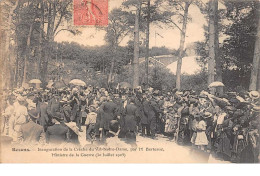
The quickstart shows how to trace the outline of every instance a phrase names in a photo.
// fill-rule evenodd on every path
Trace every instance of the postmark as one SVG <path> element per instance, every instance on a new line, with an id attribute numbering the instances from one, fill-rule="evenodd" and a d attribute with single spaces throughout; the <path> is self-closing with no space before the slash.
<path id="1" fill-rule="evenodd" d="M 73 4 L 74 8 L 73 10 L 74 18 L 74 25 L 79 26 L 107 26 L 108 24 L 108 0 L 73 0 Z"/>

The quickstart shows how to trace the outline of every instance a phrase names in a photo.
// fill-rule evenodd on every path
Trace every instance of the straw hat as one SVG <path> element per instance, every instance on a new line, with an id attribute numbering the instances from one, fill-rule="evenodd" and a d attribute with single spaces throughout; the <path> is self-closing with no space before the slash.
<path id="1" fill-rule="evenodd" d="M 256 112 L 260 112 L 260 106 L 253 106 L 253 111 Z"/>
<path id="2" fill-rule="evenodd" d="M 208 112 L 205 112 L 203 117 L 206 119 L 212 117 L 212 113 Z"/>
<path id="3" fill-rule="evenodd" d="M 259 97 L 260 96 L 258 91 L 251 91 L 249 94 L 249 96 L 253 99 L 258 99 Z"/>

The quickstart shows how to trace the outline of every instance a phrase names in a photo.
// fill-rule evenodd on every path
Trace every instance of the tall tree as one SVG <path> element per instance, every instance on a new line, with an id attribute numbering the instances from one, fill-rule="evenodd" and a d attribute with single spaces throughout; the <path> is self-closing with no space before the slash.
<path id="1" fill-rule="evenodd" d="M 187 24 L 188 20 L 188 11 L 189 7 L 192 2 L 188 0 L 186 2 L 185 0 L 185 5 L 183 9 L 184 9 L 183 17 L 182 28 L 180 31 L 181 38 L 180 39 L 180 44 L 178 52 L 179 52 L 178 55 L 177 67 L 176 74 L 176 88 L 179 89 L 181 88 L 181 72 L 182 62 L 182 58 L 184 54 L 184 48 L 186 33 Z"/>
<path id="2" fill-rule="evenodd" d="M 258 12 L 257 30 L 256 37 L 255 45 L 254 50 L 253 62 L 252 67 L 250 83 L 249 89 L 252 90 L 258 90 L 260 93 L 260 7 L 259 2 L 256 7 Z"/>
<path id="3" fill-rule="evenodd" d="M 235 90 L 238 89 L 248 90 L 250 83 L 250 79 L 252 68 L 256 64 L 253 64 L 254 53 L 256 44 L 257 36 L 257 32 L 259 17 L 259 1 L 255 1 L 225 1 L 226 11 L 224 18 L 225 19 L 229 20 L 229 23 L 225 25 L 223 29 L 223 33 L 228 36 L 224 41 L 220 49 L 221 58 L 223 63 L 223 83 L 231 89 Z"/>
<path id="4" fill-rule="evenodd" d="M 148 0 L 147 3 L 147 9 L 146 24 L 147 22 L 146 27 L 146 38 L 145 43 L 146 47 L 145 56 L 145 83 L 148 87 L 149 81 L 148 83 L 149 71 L 149 45 L 150 29 L 150 23 L 151 17 L 150 6 L 151 8 L 150 3 L 151 3 L 150 0 Z"/>
<path id="5" fill-rule="evenodd" d="M 139 21 L 141 10 L 141 2 L 138 2 L 137 5 L 135 17 L 135 21 L 134 34 L 134 51 L 133 68 L 133 88 L 135 88 L 139 86 L 139 44 L 140 46 L 139 41 Z"/>
<path id="6" fill-rule="evenodd" d="M 117 51 L 118 47 L 121 42 L 127 35 L 132 29 L 133 22 L 133 14 L 123 10 L 119 8 L 116 8 L 111 11 L 109 15 L 109 24 L 107 28 L 107 32 L 105 38 L 111 50 L 111 54 L 112 58 L 110 69 L 108 77 L 108 84 L 110 84 L 112 80 L 113 72 L 114 74 L 115 60 L 117 55 Z"/>
<path id="7" fill-rule="evenodd" d="M 32 8 L 34 9 L 34 14 L 31 22 L 30 23 L 29 28 L 29 32 L 27 36 L 26 45 L 25 54 L 26 52 L 24 59 L 24 66 L 23 73 L 22 86 L 24 87 L 28 87 L 27 84 L 27 73 L 28 61 L 30 56 L 31 40 L 33 33 L 34 26 L 35 20 L 37 16 L 37 10 L 38 4 L 32 4 Z"/>
<path id="8" fill-rule="evenodd" d="M 216 49 L 216 45 L 215 47 L 216 41 L 215 43 L 216 36 L 215 38 L 217 28 L 216 27 L 215 25 L 217 6 L 216 7 L 217 3 L 216 0 L 211 0 L 209 3 L 209 50 L 208 67 L 208 84 L 214 82 L 215 78 L 215 67 Z"/>
<path id="9" fill-rule="evenodd" d="M 214 12 L 214 29 L 215 33 L 214 44 L 215 60 L 215 64 L 216 76 L 215 81 L 223 82 L 222 81 L 222 64 L 219 52 L 220 52 L 219 47 L 219 19 L 218 4 L 218 0 L 213 0 Z M 222 94 L 223 92 L 223 87 L 218 87 L 220 88 L 217 88 L 218 93 Z"/>
<path id="10" fill-rule="evenodd" d="M 2 24 L 1 25 L 1 52 L 2 56 L 1 57 L 1 70 L 2 70 L 0 82 L 0 88 L 2 88 L 2 84 L 5 85 L 5 88 L 11 88 L 12 86 L 11 79 L 13 75 L 12 76 L 11 53 L 12 53 L 11 48 L 11 44 L 12 38 L 14 38 L 15 37 L 11 35 L 14 33 L 13 27 L 14 23 L 13 24 L 13 19 L 15 12 L 19 5 L 19 0 L 15 1 L 16 2 L 11 1 L 7 0 L 9 1 L 2 1 L 0 5 L 0 16 Z"/>

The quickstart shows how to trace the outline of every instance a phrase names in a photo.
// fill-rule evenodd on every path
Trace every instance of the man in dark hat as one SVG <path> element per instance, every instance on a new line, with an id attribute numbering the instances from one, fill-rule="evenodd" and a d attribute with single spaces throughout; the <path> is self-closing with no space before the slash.
<path id="1" fill-rule="evenodd" d="M 63 122 L 69 123 L 71 120 L 71 111 L 72 109 L 69 103 L 67 98 L 64 98 L 60 101 L 61 105 L 61 109 L 62 119 L 65 121 Z"/>
<path id="2" fill-rule="evenodd" d="M 83 131 L 81 128 L 81 121 L 80 110 L 81 112 L 80 106 L 80 102 L 79 98 L 78 89 L 74 88 L 72 91 L 72 95 L 69 98 L 69 103 L 72 108 L 71 113 L 71 121 L 77 122 L 76 123 L 77 127 L 78 127 L 80 132 L 84 132 Z"/>
<path id="3" fill-rule="evenodd" d="M 109 125 L 110 121 L 115 120 L 117 118 L 117 114 L 118 110 L 117 112 L 118 107 L 117 106 L 112 100 L 110 96 L 107 97 L 107 102 L 103 103 L 101 107 L 100 107 L 102 110 L 103 111 L 100 124 L 100 130 L 103 130 L 104 134 L 105 136 L 106 134 L 109 130 Z"/>
<path id="4" fill-rule="evenodd" d="M 121 138 L 125 138 L 126 134 L 126 130 L 124 121 L 125 111 L 126 113 L 125 109 L 128 104 L 129 104 L 128 97 L 126 94 L 122 94 L 124 95 L 121 95 L 121 101 L 118 107 L 119 107 L 118 110 L 118 114 L 120 117 L 119 121 L 118 119 L 120 126 L 120 131 L 118 137 Z"/>
<path id="5" fill-rule="evenodd" d="M 155 139 L 156 125 L 156 114 L 157 116 L 159 112 L 159 108 L 156 102 L 155 103 L 155 99 L 154 101 L 151 96 L 148 96 L 146 100 L 143 102 L 144 112 L 147 117 L 148 121 L 148 126 L 147 133 L 149 137 L 149 135 L 154 139 Z"/>
<path id="6" fill-rule="evenodd" d="M 56 92 L 51 100 L 50 98 L 50 101 L 48 103 L 47 112 L 49 116 L 53 119 L 53 118 L 59 120 L 61 120 L 61 115 L 60 110 L 61 106 L 60 103 L 60 99 L 57 93 Z"/>
<path id="7" fill-rule="evenodd" d="M 148 112 L 149 105 L 148 103 L 146 94 L 143 94 L 142 100 L 141 100 L 139 105 L 140 109 L 141 119 L 140 117 L 141 129 L 142 131 L 141 136 L 150 135 L 150 130 L 149 130 L 150 128 L 148 126 L 148 114 L 145 113 L 145 111 Z M 145 109 L 146 107 L 146 111 Z"/>
<path id="8" fill-rule="evenodd" d="M 138 113 L 138 109 L 134 103 L 134 98 L 130 98 L 129 100 L 129 104 L 125 106 L 125 116 L 123 117 L 124 127 L 126 131 L 126 138 L 129 143 L 135 143 L 136 141 L 136 135 L 135 135 L 137 128 L 137 119 L 138 119 L 140 115 Z"/>
<path id="9" fill-rule="evenodd" d="M 52 124 L 51 123 L 51 119 L 48 114 L 47 112 L 48 104 L 48 97 L 47 95 L 43 95 L 41 99 L 41 102 L 39 104 L 39 110 L 40 108 L 39 117 L 39 124 L 43 127 L 45 132 L 46 132 L 48 125 Z"/>

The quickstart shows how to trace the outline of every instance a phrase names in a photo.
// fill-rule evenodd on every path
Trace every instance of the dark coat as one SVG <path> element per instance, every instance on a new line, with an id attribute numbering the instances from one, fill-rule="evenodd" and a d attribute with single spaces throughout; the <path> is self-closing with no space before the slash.
<path id="1" fill-rule="evenodd" d="M 147 124 L 147 119 L 144 114 L 143 108 L 143 104 L 142 104 L 141 100 L 136 97 L 135 98 L 135 106 L 136 104 L 138 111 L 137 109 L 139 116 L 137 120 L 138 125 L 139 123 L 146 124 Z"/>
<path id="2" fill-rule="evenodd" d="M 60 108 L 60 104 L 59 100 L 57 100 L 54 98 L 53 98 L 49 101 L 48 105 L 47 110 L 48 115 L 52 117 L 53 118 L 61 118 Z"/>
<path id="3" fill-rule="evenodd" d="M 147 119 L 147 121 L 148 121 L 155 118 L 156 116 L 156 114 L 151 105 L 150 102 L 149 102 L 146 100 L 144 100 L 143 105 L 144 113 Z M 142 120 L 141 121 L 142 123 Z"/>
<path id="4" fill-rule="evenodd" d="M 50 121 L 47 111 L 48 105 L 49 104 L 41 102 L 39 105 L 40 109 L 40 111 L 39 122 L 41 126 L 46 127 Z"/>
<path id="5" fill-rule="evenodd" d="M 66 141 L 64 140 L 68 139 L 66 137 L 66 135 L 69 129 L 66 125 L 62 124 L 56 124 L 52 126 L 50 126 L 48 127 L 46 133 L 46 139 L 47 143 L 51 143 L 60 144 Z"/>
<path id="6" fill-rule="evenodd" d="M 29 121 L 28 123 L 21 125 L 21 129 L 20 130 L 22 139 L 23 137 L 23 142 L 26 143 L 32 143 L 30 144 L 38 143 L 40 139 L 40 137 L 44 137 L 44 130 L 42 126 L 37 124 L 32 121 Z"/>
<path id="7" fill-rule="evenodd" d="M 103 116 L 103 111 L 100 107 L 97 112 L 97 116 L 96 120 L 95 129 L 96 135 L 99 135 L 99 128 L 103 128 L 101 126 L 101 120 Z"/>
<path id="8" fill-rule="evenodd" d="M 126 106 L 125 111 L 125 116 L 123 117 L 124 121 L 124 127 L 126 131 L 136 131 L 137 121 L 138 116 L 139 118 L 138 109 L 134 104 L 130 104 Z"/>
<path id="9" fill-rule="evenodd" d="M 160 109 L 163 109 L 164 101 L 165 100 L 159 100 L 158 105 Z"/>
<path id="10" fill-rule="evenodd" d="M 102 115 L 104 116 L 102 117 L 101 118 L 101 125 L 99 126 L 105 130 L 109 130 L 109 125 L 110 121 L 115 120 L 118 114 L 117 113 L 117 108 L 118 108 L 116 104 L 114 102 L 110 101 L 109 102 L 105 102 L 102 106 L 101 108 L 103 111 Z"/>
<path id="11" fill-rule="evenodd" d="M 64 105 L 62 108 L 62 117 L 66 123 L 70 122 L 71 121 L 70 117 L 71 119 L 71 107 L 68 105 Z"/>
<path id="12" fill-rule="evenodd" d="M 115 137 L 116 136 L 112 133 L 108 132 L 106 135 L 106 139 L 107 138 Z"/>
<path id="13" fill-rule="evenodd" d="M 72 96 L 69 101 L 71 108 L 72 106 L 71 115 L 71 121 L 75 121 L 79 116 L 80 108 L 80 103 L 79 99 L 75 96 Z"/>
<path id="14" fill-rule="evenodd" d="M 129 101 L 127 100 L 121 100 L 119 105 L 118 106 L 118 114 L 120 117 L 119 121 L 118 119 L 120 127 L 120 131 L 118 135 L 119 138 L 125 138 L 126 133 L 125 122 L 124 123 L 125 111 L 124 102 L 127 101 L 126 104 L 127 106 L 129 103 Z"/>
<path id="15" fill-rule="evenodd" d="M 122 116 L 121 117 L 125 115 L 125 109 L 124 105 L 125 101 L 126 101 L 126 105 L 130 104 L 129 103 L 129 100 L 126 99 L 126 100 L 121 100 L 118 106 L 117 111 L 118 115 Z"/>
<path id="16" fill-rule="evenodd" d="M 150 101 L 150 105 L 156 116 L 158 116 L 161 111 L 160 108 L 159 104 L 153 99 Z"/>

